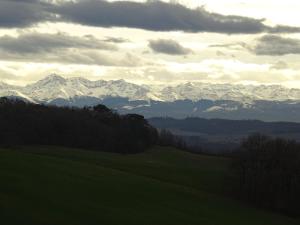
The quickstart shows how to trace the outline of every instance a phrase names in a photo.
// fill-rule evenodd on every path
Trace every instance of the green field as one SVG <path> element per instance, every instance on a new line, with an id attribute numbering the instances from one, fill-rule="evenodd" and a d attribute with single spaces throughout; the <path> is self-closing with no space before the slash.
<path id="1" fill-rule="evenodd" d="M 222 194 L 224 185 L 229 175 L 229 159 L 196 155 L 167 148 L 161 148 L 157 147 L 144 153 L 135 155 L 123 155 L 48 147 L 33 147 L 10 150 L 0 149 L 0 224 L 7 225 L 15 224 L 22 225 L 134 225 L 285 225 L 300 224 L 300 221 L 262 210 L 256 209 L 226 197 Z"/>

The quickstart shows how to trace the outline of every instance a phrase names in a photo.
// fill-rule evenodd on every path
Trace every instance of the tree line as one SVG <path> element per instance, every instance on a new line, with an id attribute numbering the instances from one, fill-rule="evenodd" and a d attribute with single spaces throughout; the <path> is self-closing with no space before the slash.
<path id="1" fill-rule="evenodd" d="M 261 207 L 263 207 L 293 215 L 300 216 L 300 144 L 294 141 L 280 138 L 273 138 L 259 134 L 253 134 L 243 141 L 239 150 L 234 156 L 233 171 L 236 179 L 234 191 L 240 198 Z"/>
<path id="2" fill-rule="evenodd" d="M 112 110 L 103 105 L 98 105 L 93 107 L 77 108 L 48 106 L 29 103 L 16 99 L 0 98 L 0 145 L 4 146 L 21 145 L 55 145 L 89 149 L 103 151 L 123 153 L 135 153 L 143 151 L 147 148 L 158 143 L 158 134 L 157 130 L 148 124 L 144 117 L 136 114 L 120 115 Z"/>
<path id="3" fill-rule="evenodd" d="M 158 144 L 161 146 L 172 147 L 182 150 L 187 151 L 192 151 L 191 147 L 187 145 L 187 144 L 183 138 L 179 136 L 175 135 L 170 131 L 166 129 L 162 129 L 160 130 L 159 131 L 159 140 Z"/>

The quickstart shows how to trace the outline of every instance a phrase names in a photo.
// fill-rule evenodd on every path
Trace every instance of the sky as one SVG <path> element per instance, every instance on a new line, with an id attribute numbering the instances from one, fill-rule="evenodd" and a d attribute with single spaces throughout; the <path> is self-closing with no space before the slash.
<path id="1" fill-rule="evenodd" d="M 64 0 L 0 0 L 0 81 L 17 85 L 26 85 L 53 73 L 59 74 L 65 77 L 75 77 L 80 76 L 92 80 L 107 79 L 122 79 L 139 84 L 175 84 L 189 82 L 252 84 L 280 84 L 292 88 L 300 88 L 300 2 L 293 0 L 278 1 L 268 0 L 181 0 L 162 1 L 154 0 L 145 1 Z"/>

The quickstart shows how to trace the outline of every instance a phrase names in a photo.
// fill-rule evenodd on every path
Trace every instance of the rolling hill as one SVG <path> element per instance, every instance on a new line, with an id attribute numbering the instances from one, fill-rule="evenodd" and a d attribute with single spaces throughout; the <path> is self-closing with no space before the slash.
<path id="1" fill-rule="evenodd" d="M 0 149 L 0 175 L 1 179 L 0 192 L 0 211 L 1 223 L 8 225 L 22 224 L 31 225 L 66 225 L 91 225 L 95 224 L 116 225 L 122 224 L 139 225 L 153 224 L 158 225 L 197 225 L 201 224 L 224 225 L 228 224 L 253 225 L 294 225 L 299 224 L 299 220 L 253 208 L 224 196 L 224 182 L 230 178 L 228 168 L 230 161 L 225 158 L 220 158 L 190 154 L 173 149 L 156 147 L 142 154 L 126 155 L 51 147 L 21 147 L 13 149 Z"/>

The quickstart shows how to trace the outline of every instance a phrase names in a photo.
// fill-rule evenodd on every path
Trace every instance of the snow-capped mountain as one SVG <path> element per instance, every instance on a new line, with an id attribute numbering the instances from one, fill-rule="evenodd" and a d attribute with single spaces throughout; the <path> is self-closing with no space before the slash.
<path id="1" fill-rule="evenodd" d="M 133 84 L 127 82 L 123 80 L 118 80 L 106 81 L 102 80 L 96 81 L 92 81 L 79 77 L 66 79 L 60 76 L 53 74 L 35 83 L 16 89 L 28 98 L 33 99 L 37 101 L 44 101 L 48 102 L 57 99 L 71 99 L 75 97 L 82 96 L 88 97 L 103 98 L 107 96 L 118 97 L 125 97 L 133 100 L 142 99 L 148 99 L 147 95 L 149 91 L 143 87 Z"/>
<path id="2" fill-rule="evenodd" d="M 268 86 L 264 85 L 257 86 L 251 85 L 216 84 L 196 83 L 198 82 L 180 84 L 176 86 L 160 86 L 138 85 L 121 80 L 115 80 L 107 81 L 103 80 L 93 81 L 77 77 L 67 79 L 54 74 L 47 77 L 35 83 L 23 87 L 8 85 L 0 81 L 0 96 L 6 96 L 17 97 L 31 102 L 48 104 L 62 106 L 73 106 L 82 107 L 103 104 L 118 111 L 120 114 L 135 113 L 141 114 L 148 118 L 152 117 L 167 116 L 178 118 L 184 118 L 188 116 L 208 118 L 239 119 L 258 119 L 266 121 L 283 121 L 300 122 L 300 89 L 290 89 L 277 85 Z"/>
<path id="3" fill-rule="evenodd" d="M 122 97 L 131 100 L 152 100 L 166 102 L 173 102 L 177 100 L 187 100 L 198 101 L 203 99 L 212 100 L 227 100 L 245 103 L 250 103 L 257 100 L 282 101 L 292 100 L 296 101 L 300 101 L 300 89 L 289 89 L 279 85 L 259 85 L 261 86 L 247 85 L 217 84 L 200 83 L 198 82 L 180 84 L 176 86 L 165 86 L 161 87 L 155 86 L 138 85 L 121 80 L 115 80 L 107 81 L 103 80 L 93 81 L 78 77 L 67 79 L 57 75 L 53 74 L 35 83 L 23 87 L 13 86 L 0 82 L 0 96 L 18 96 L 33 101 L 49 102 L 58 99 L 70 99 L 78 97 L 90 97 L 102 99 L 106 97 Z"/>
<path id="4" fill-rule="evenodd" d="M 257 100 L 285 101 L 288 100 L 300 100 L 300 89 L 291 89 L 285 88 L 279 85 L 269 85 L 271 86 L 263 85 L 256 86 L 252 85 L 242 85 L 220 84 L 194 83 L 189 83 L 181 84 L 177 86 L 173 87 L 165 87 L 161 92 L 160 98 L 164 99 L 166 101 L 171 101 L 189 99 L 195 101 L 203 99 L 214 100 L 229 100 L 243 102 L 249 102 Z"/>

